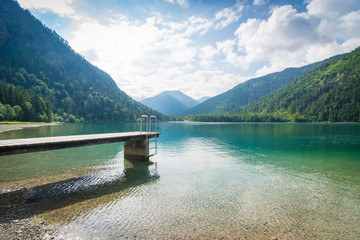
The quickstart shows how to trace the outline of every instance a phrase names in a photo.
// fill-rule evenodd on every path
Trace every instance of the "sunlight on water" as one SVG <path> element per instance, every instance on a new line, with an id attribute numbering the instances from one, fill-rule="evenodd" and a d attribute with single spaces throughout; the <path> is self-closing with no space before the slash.
<path id="1" fill-rule="evenodd" d="M 37 214 L 37 218 L 58 225 L 63 232 L 86 239 L 157 238 L 164 239 L 173 238 L 188 239 L 209 238 L 272 239 L 276 238 L 317 239 L 356 239 L 360 234 L 360 142 L 360 125 L 354 124 L 193 124 L 170 123 L 161 125 L 158 154 L 151 158 L 153 164 L 131 162 L 123 159 L 123 144 L 119 143 L 10 156 L 0 158 L 1 169 L 0 182 L 2 188 L 21 184 L 28 187 L 27 210 L 30 217 Z M 63 125 L 50 131 L 39 128 L 39 135 L 59 135 L 61 129 L 68 128 L 67 133 L 76 134 L 90 133 L 136 130 L 137 125 L 104 125 Z"/>

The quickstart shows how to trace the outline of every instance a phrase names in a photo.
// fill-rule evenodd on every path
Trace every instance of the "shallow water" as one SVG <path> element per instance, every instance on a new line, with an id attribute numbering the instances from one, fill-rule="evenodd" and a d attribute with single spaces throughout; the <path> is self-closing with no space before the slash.
<path id="1" fill-rule="evenodd" d="M 159 126 L 162 133 L 158 141 L 159 145 L 158 154 L 151 158 L 153 164 L 141 164 L 123 160 L 123 143 L 109 144 L 0 157 L 0 188 L 9 188 L 15 185 L 30 187 L 25 210 L 29 216 L 37 215 L 39 219 L 58 225 L 62 231 L 84 239 L 159 238 L 163 239 L 174 238 L 198 238 L 281 239 L 358 239 L 360 232 L 360 124 L 251 124 L 164 123 Z M 26 129 L 0 134 L 0 139 L 13 138 L 95 133 L 138 130 L 138 124 L 63 124 L 65 125 Z"/>

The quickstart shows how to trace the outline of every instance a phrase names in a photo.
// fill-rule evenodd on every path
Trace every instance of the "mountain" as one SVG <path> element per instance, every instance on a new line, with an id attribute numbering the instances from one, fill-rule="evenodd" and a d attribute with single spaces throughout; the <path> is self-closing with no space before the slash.
<path id="1" fill-rule="evenodd" d="M 109 75 L 91 64 L 78 54 L 54 31 L 46 27 L 26 10 L 22 9 L 16 1 L 10 0 L 1 0 L 0 9 L 0 113 L 0 119 L 5 120 L 27 120 L 38 121 L 42 120 L 51 121 L 54 113 L 54 120 L 75 121 L 134 121 L 143 114 L 156 115 L 162 118 L 164 116 L 130 98 L 127 94 L 120 90 Z"/>
<path id="2" fill-rule="evenodd" d="M 309 121 L 320 122 L 324 121 L 335 122 L 360 122 L 360 47 L 350 53 L 326 62 L 304 75 L 296 79 L 287 85 L 252 103 L 246 106 L 235 109 L 230 114 L 252 115 L 256 114 L 258 119 L 275 121 L 279 120 L 292 121 Z"/>
<path id="3" fill-rule="evenodd" d="M 211 98 L 208 96 L 203 96 L 205 97 L 201 97 L 201 98 L 197 100 L 197 104 L 199 104 Z"/>
<path id="4" fill-rule="evenodd" d="M 197 101 L 178 90 L 173 90 L 175 91 L 166 91 L 160 94 L 164 94 L 169 95 L 175 98 L 182 103 L 188 108 L 192 107 L 198 104 Z"/>
<path id="5" fill-rule="evenodd" d="M 198 101 L 195 100 L 178 90 L 173 90 L 175 91 L 165 91 L 153 97 L 147 98 L 142 100 L 141 103 L 158 111 L 161 113 L 169 115 L 173 115 L 183 111 L 194 106 L 198 104 Z"/>
<path id="6" fill-rule="evenodd" d="M 224 114 L 237 108 L 243 106 L 260 98 L 271 92 L 284 86 L 298 77 L 308 72 L 321 64 L 323 62 L 319 62 L 297 68 L 288 68 L 280 72 L 270 74 L 260 77 L 252 79 L 238 85 L 226 92 L 211 98 L 194 107 L 181 112 L 182 115 L 201 114 Z"/>

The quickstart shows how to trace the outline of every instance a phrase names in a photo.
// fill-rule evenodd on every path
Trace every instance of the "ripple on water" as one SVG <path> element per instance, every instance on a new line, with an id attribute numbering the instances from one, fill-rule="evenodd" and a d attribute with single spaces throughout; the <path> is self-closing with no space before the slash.
<path id="1" fill-rule="evenodd" d="M 40 213 L 38 217 L 57 224 L 66 232 L 85 239 L 122 239 L 127 238 L 150 239 L 215 239 L 220 238 L 235 239 L 267 239 L 272 238 L 285 239 L 289 237 L 300 239 L 356 239 L 360 234 L 359 224 L 360 220 L 359 177 L 359 138 L 352 129 L 338 132 L 320 132 L 328 126 L 296 125 L 265 125 L 257 124 L 235 125 L 205 125 L 198 124 L 185 127 L 178 126 L 168 129 L 173 137 L 169 137 L 165 134 L 159 138 L 159 154 L 151 158 L 156 164 L 148 165 L 132 164 L 123 159 L 123 149 L 118 147 L 109 147 L 104 154 L 97 153 L 97 157 L 90 156 L 92 151 L 100 152 L 102 148 L 88 148 L 86 155 L 92 163 L 97 162 L 102 163 L 86 165 L 88 170 L 69 181 L 57 182 L 50 186 L 50 190 L 45 188 L 33 189 L 33 196 L 53 196 L 44 203 L 56 206 L 58 200 L 60 205 Z M 80 156 L 67 152 L 70 157 Z"/>

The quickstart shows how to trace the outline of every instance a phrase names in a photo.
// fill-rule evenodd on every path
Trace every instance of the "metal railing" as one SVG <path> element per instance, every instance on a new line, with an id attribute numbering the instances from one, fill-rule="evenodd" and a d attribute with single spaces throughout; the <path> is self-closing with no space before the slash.
<path id="1" fill-rule="evenodd" d="M 151 132 L 151 129 L 152 119 L 154 119 L 154 132 L 158 131 L 157 130 L 157 124 L 156 126 L 157 122 L 157 117 L 153 115 L 151 115 L 149 119 L 149 132 Z"/>
<path id="2" fill-rule="evenodd" d="M 146 132 L 148 132 L 149 127 L 148 123 L 149 125 L 149 119 L 147 115 L 142 115 L 140 121 L 140 133 L 144 132 L 142 131 L 143 123 L 143 119 L 146 119 L 146 124 L 145 122 L 146 126 Z"/>
<path id="3" fill-rule="evenodd" d="M 157 117 L 153 115 L 150 116 L 150 118 L 146 115 L 142 115 L 140 121 L 140 132 L 142 135 L 143 131 L 143 126 L 145 123 L 146 129 L 144 132 L 146 133 L 146 138 L 148 141 L 148 147 L 149 153 L 148 158 L 157 154 L 157 134 L 153 139 L 155 140 L 150 140 L 148 135 L 152 132 L 152 123 L 154 120 L 154 132 L 158 131 L 157 130 Z M 150 153 L 150 149 L 154 149 L 154 153 Z M 151 143 L 155 144 L 151 147 L 150 146 Z M 143 118 L 146 121 L 144 122 L 143 123 Z"/>

